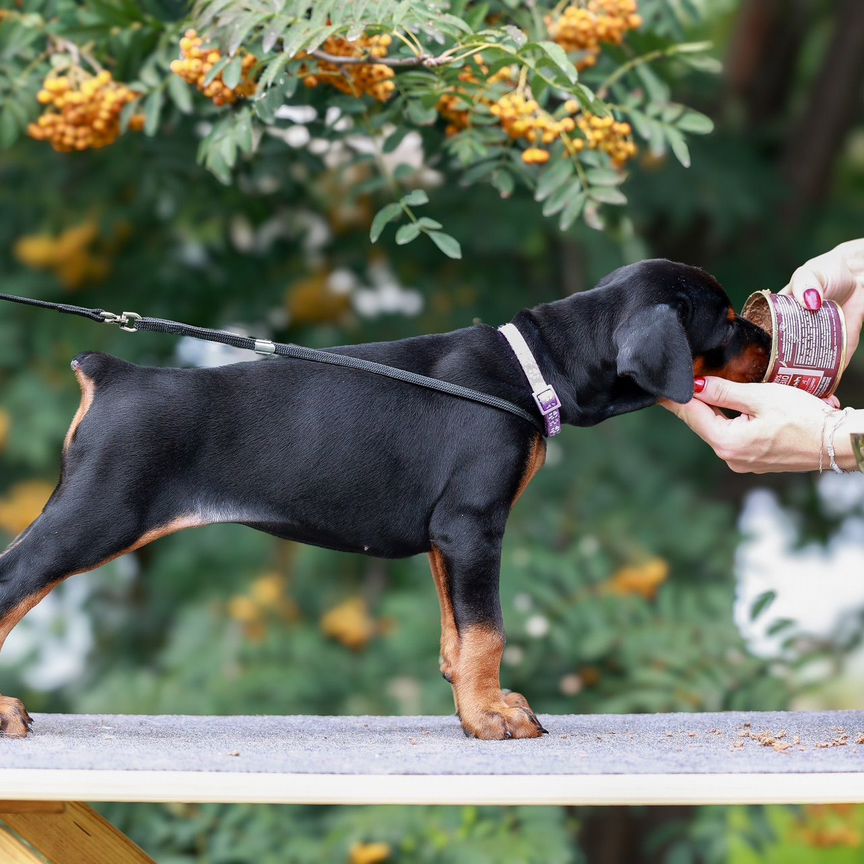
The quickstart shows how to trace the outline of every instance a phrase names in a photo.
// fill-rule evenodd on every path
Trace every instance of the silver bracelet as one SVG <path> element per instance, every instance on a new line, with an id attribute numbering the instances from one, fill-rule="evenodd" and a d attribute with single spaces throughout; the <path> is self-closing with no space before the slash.
<path id="1" fill-rule="evenodd" d="M 834 440 L 836 433 L 843 422 L 853 411 L 852 407 L 847 407 L 834 416 L 834 422 L 828 435 L 827 444 L 827 450 L 830 462 L 830 466 L 833 472 L 839 474 L 847 473 L 836 463 L 836 452 L 834 444 Z"/>

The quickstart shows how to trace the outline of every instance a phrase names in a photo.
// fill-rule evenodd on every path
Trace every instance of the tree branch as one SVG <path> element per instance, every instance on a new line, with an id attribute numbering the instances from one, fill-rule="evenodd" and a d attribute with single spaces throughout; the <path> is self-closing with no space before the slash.
<path id="1" fill-rule="evenodd" d="M 319 49 L 308 51 L 309 56 L 321 61 L 335 65 L 383 65 L 392 68 L 436 68 L 453 62 L 456 58 L 451 54 L 445 53 L 439 56 L 423 55 L 407 58 L 376 58 L 368 56 L 341 56 L 328 53 Z"/>

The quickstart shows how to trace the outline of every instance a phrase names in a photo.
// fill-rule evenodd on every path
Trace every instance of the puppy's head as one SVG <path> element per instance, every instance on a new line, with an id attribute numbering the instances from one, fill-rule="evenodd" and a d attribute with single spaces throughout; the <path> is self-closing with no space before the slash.
<path id="1" fill-rule="evenodd" d="M 644 397 L 663 398 L 682 403 L 689 401 L 694 393 L 694 377 L 711 374 L 742 382 L 755 382 L 763 380 L 770 354 L 771 338 L 761 328 L 737 316 L 722 286 L 709 274 L 698 268 L 661 259 L 654 259 L 623 267 L 610 274 L 596 287 L 614 293 L 617 309 L 613 340 L 618 376 L 623 379 L 622 396 L 635 384 Z"/>

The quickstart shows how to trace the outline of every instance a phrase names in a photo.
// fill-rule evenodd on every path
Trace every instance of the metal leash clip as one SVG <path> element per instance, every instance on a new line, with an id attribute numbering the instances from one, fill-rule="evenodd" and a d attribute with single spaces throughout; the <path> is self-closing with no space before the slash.
<path id="1" fill-rule="evenodd" d="M 121 330 L 134 333 L 138 329 L 135 322 L 142 321 L 142 316 L 133 312 L 124 311 L 119 315 L 105 311 L 101 311 L 100 316 L 106 323 L 113 324 L 117 324 Z"/>

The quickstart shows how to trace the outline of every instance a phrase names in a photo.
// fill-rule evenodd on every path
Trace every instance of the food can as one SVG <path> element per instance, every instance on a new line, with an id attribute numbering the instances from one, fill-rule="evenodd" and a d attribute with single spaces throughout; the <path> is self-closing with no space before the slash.
<path id="1" fill-rule="evenodd" d="M 743 317 L 768 332 L 772 339 L 771 353 L 764 381 L 789 385 L 806 391 L 820 398 L 827 398 L 836 390 L 846 365 L 846 326 L 843 311 L 834 301 L 826 300 L 819 311 L 814 312 L 803 307 L 794 297 L 763 290 L 750 295 L 742 311 Z"/>

